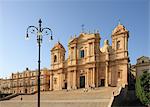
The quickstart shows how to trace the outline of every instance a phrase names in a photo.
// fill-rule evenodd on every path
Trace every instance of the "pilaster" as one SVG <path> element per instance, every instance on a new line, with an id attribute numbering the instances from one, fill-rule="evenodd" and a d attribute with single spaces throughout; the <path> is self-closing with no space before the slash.
<path id="1" fill-rule="evenodd" d="M 88 79 L 89 75 L 89 72 L 87 68 L 86 71 L 86 77 L 85 75 L 86 79 L 86 86 L 84 87 L 89 88 L 89 77 Z"/>
<path id="2" fill-rule="evenodd" d="M 92 73 L 93 78 L 92 79 L 92 87 L 95 87 L 95 68 L 93 68 Z"/>
<path id="3" fill-rule="evenodd" d="M 78 71 L 74 70 L 74 71 L 73 75 L 74 73 L 73 80 L 73 89 L 77 89 L 77 73 L 76 72 Z"/>
<path id="4" fill-rule="evenodd" d="M 108 87 L 108 62 L 106 62 L 106 66 L 105 73 L 105 87 Z"/>
<path id="5" fill-rule="evenodd" d="M 50 74 L 50 90 L 53 90 L 53 74 Z"/>
<path id="6" fill-rule="evenodd" d="M 70 75 L 71 77 L 70 73 L 72 72 L 68 71 L 67 78 L 67 89 L 70 90 L 71 88 L 71 78 Z"/>

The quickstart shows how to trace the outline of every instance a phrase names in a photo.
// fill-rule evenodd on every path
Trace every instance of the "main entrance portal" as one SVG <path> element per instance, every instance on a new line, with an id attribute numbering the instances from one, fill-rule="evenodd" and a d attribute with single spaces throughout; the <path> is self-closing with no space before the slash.
<path id="1" fill-rule="evenodd" d="M 85 76 L 80 76 L 80 88 L 85 88 Z"/>
<path id="2" fill-rule="evenodd" d="M 105 79 L 101 79 L 101 86 L 104 86 L 105 84 Z"/>

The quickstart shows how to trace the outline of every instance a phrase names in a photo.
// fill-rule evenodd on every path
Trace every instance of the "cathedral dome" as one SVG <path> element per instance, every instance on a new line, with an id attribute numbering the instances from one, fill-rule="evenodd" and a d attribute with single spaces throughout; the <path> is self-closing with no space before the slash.
<path id="1" fill-rule="evenodd" d="M 60 49 L 65 50 L 65 49 L 62 44 L 58 41 L 54 46 L 52 49 L 52 50 L 56 50 Z"/>
<path id="2" fill-rule="evenodd" d="M 119 34 L 127 31 L 127 30 L 123 25 L 119 23 L 116 28 L 112 31 L 112 35 Z"/>

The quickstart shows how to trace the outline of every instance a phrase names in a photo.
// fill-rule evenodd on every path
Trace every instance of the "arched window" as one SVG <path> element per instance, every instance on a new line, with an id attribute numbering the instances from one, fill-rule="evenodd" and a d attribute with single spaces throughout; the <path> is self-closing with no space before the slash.
<path id="1" fill-rule="evenodd" d="M 74 55 L 73 57 L 74 53 L 74 47 L 71 47 L 71 51 L 70 58 L 73 59 L 74 59 Z"/>
<path id="2" fill-rule="evenodd" d="M 57 62 L 57 57 L 58 56 L 54 55 L 54 62 Z"/>
<path id="3" fill-rule="evenodd" d="M 117 41 L 116 47 L 118 51 L 119 48 L 120 50 L 120 41 Z"/>

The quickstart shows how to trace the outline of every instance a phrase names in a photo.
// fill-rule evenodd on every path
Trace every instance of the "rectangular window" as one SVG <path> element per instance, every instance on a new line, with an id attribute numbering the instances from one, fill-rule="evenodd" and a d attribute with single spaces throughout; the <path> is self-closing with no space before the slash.
<path id="1" fill-rule="evenodd" d="M 57 84 L 57 78 L 54 78 L 54 84 Z"/>
<path id="2" fill-rule="evenodd" d="M 81 50 L 80 53 L 80 57 L 83 58 L 84 58 L 84 50 Z"/>
<path id="3" fill-rule="evenodd" d="M 32 87 L 34 84 L 34 79 L 32 82 Z"/>
<path id="4" fill-rule="evenodd" d="M 118 79 L 122 78 L 121 77 L 121 73 L 119 71 L 118 73 Z"/>

